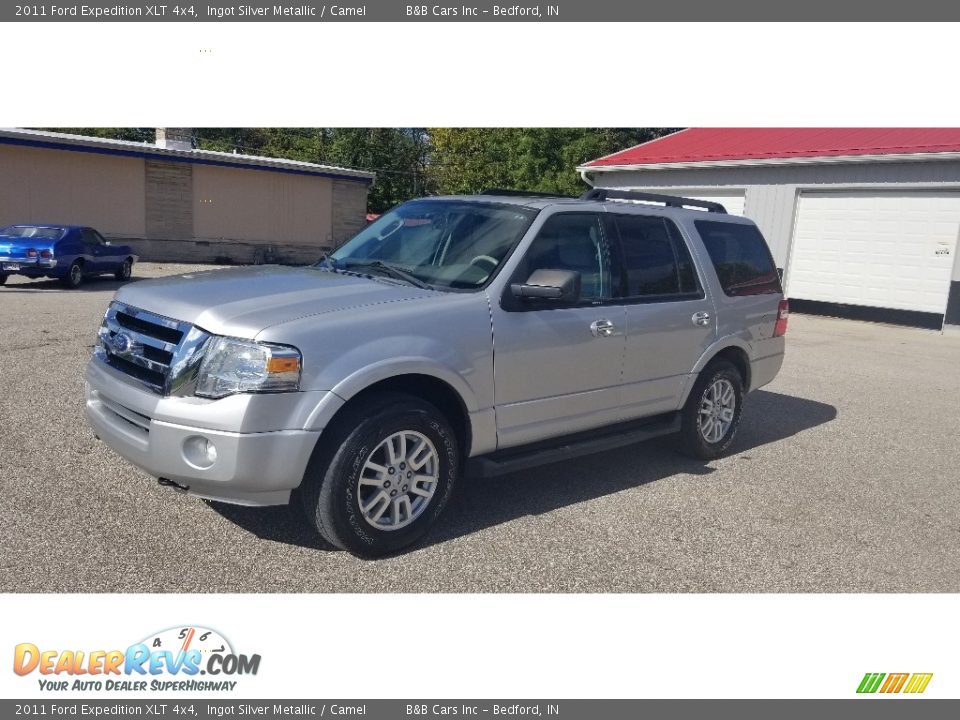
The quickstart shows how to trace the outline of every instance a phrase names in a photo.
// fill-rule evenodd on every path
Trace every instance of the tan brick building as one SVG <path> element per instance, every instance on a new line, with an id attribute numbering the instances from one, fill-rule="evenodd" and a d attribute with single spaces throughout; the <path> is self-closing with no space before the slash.
<path id="1" fill-rule="evenodd" d="M 374 179 L 373 173 L 296 161 L 192 149 L 189 129 L 158 128 L 156 144 L 105 139 L 19 129 L 0 129 L 0 226 L 15 223 L 61 223 L 93 226 L 110 239 L 122 240 L 134 246 L 143 259 L 161 261 L 278 262 L 313 262 L 325 251 L 343 242 L 365 224 L 367 192 Z"/>

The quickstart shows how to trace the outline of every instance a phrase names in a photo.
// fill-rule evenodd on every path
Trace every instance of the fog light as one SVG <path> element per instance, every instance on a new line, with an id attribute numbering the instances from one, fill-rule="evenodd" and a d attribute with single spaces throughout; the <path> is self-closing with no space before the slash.
<path id="1" fill-rule="evenodd" d="M 183 441 L 183 456 L 187 463 L 197 468 L 204 469 L 211 467 L 215 462 L 217 458 L 217 451 L 215 445 L 209 440 L 201 436 L 192 436 Z"/>

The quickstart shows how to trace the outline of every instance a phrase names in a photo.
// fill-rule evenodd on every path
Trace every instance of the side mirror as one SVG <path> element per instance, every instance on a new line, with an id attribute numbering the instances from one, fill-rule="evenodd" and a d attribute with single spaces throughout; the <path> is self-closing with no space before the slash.
<path id="1" fill-rule="evenodd" d="M 533 298 L 572 302 L 579 299 L 581 287 L 581 277 L 580 272 L 555 269 L 540 269 L 533 272 L 525 283 L 516 283 L 511 285 L 511 292 L 513 296 L 522 299 Z"/>

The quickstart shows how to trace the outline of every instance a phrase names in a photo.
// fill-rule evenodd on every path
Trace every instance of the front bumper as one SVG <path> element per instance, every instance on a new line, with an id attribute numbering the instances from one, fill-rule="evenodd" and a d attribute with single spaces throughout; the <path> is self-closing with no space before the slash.
<path id="1" fill-rule="evenodd" d="M 239 432 L 217 426 L 219 422 L 203 422 L 201 410 L 205 404 L 212 412 L 213 402 L 203 403 L 194 398 L 163 398 L 124 383 L 93 360 L 88 366 L 86 378 L 86 415 L 96 435 L 113 450 L 151 475 L 172 481 L 192 495 L 243 505 L 275 505 L 288 503 L 291 490 L 299 486 L 320 433 L 320 429 L 292 429 Z M 245 402 L 242 407 L 263 418 L 256 410 L 272 403 L 274 412 L 280 396 L 237 397 L 233 400 Z M 207 465 L 209 457 L 199 462 L 190 447 L 199 436 L 216 448 L 216 459 Z M 173 421 L 170 415 L 171 402 L 193 410 L 183 414 L 192 421 Z M 281 399 L 289 403 L 296 402 L 303 393 L 292 393 Z M 245 425 L 242 414 L 233 418 L 240 428 Z"/>

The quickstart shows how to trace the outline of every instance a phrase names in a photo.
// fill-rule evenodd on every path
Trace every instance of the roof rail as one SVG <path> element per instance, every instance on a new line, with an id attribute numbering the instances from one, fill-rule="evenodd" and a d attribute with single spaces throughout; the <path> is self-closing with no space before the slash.
<path id="1" fill-rule="evenodd" d="M 658 194 L 639 191 L 598 188 L 594 188 L 581 195 L 580 200 L 604 201 L 609 200 L 635 200 L 662 203 L 667 206 L 680 208 L 689 207 L 703 208 L 710 212 L 726 214 L 727 210 L 722 204 L 708 201 L 663 194 Z"/>
<path id="2" fill-rule="evenodd" d="M 491 195 L 508 196 L 531 197 L 558 198 L 571 198 L 572 196 L 557 193 L 530 191 L 515 189 L 489 188 L 481 191 L 479 195 Z"/>

